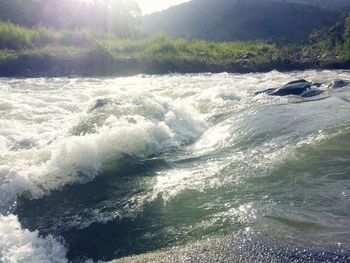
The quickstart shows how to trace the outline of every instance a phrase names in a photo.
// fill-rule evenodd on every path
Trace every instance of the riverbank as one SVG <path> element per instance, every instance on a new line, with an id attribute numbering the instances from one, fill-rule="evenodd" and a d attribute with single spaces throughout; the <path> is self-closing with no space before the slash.
<path id="1" fill-rule="evenodd" d="M 210 72 L 216 73 L 223 72 L 238 73 L 261 72 L 267 72 L 273 70 L 286 71 L 295 70 L 318 69 L 350 69 L 350 62 L 328 56 L 323 58 L 317 58 L 325 55 L 315 55 L 311 57 L 301 56 L 297 53 L 289 53 L 284 56 L 273 57 L 270 55 L 255 55 L 249 52 L 231 60 L 217 58 L 213 60 L 210 54 L 203 54 L 202 56 L 188 57 L 166 57 L 154 58 L 150 57 L 126 56 L 115 57 L 105 49 L 92 50 L 86 49 L 68 50 L 57 47 L 53 49 L 35 50 L 27 50 L 19 52 L 12 52 L 0 60 L 0 76 L 5 77 L 46 77 L 77 76 L 119 76 L 141 74 L 195 73 Z"/>
<path id="2" fill-rule="evenodd" d="M 140 39 L 126 40 L 117 39 L 110 35 L 87 30 L 67 31 L 56 31 L 46 28 L 36 28 L 32 29 L 8 23 L 0 23 L 0 77 L 55 77 L 76 75 L 81 76 L 117 76 L 141 74 L 152 74 L 218 72 L 246 73 L 251 72 L 267 72 L 275 69 L 281 71 L 315 69 L 345 69 L 350 68 L 350 61 L 346 60 L 341 51 L 323 50 L 315 47 L 281 46 L 272 43 L 260 42 L 210 42 L 198 40 L 173 39 L 164 34 L 159 34 L 153 37 Z"/>

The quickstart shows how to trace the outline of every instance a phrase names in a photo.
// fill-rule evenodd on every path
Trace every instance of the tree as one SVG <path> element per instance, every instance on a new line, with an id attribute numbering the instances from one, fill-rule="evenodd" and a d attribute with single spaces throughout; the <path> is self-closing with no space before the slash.
<path id="1" fill-rule="evenodd" d="M 132 37 L 139 34 L 140 16 L 140 10 L 137 4 L 132 0 L 96 0 L 89 2 L 78 0 L 0 0 L 0 20 L 8 21 L 27 26 L 41 25 L 61 29 L 91 28 L 95 30 L 108 32 L 116 35 L 120 37 Z"/>
<path id="2" fill-rule="evenodd" d="M 347 59 L 350 59 L 350 15 L 346 18 L 345 23 L 345 28 L 343 37 L 344 39 L 344 49 L 345 55 Z"/>

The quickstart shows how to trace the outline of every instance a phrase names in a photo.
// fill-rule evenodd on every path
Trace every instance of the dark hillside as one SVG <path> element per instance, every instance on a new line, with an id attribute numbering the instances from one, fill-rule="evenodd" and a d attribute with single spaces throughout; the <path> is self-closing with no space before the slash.
<path id="1" fill-rule="evenodd" d="M 310 5 L 280 1 L 242 0 L 194 0 L 158 13 L 152 14 L 144 17 L 143 21 L 144 29 L 147 34 L 152 34 L 158 32 L 165 32 L 173 37 L 197 38 L 201 39 L 219 41 L 244 40 L 264 40 L 283 39 L 294 42 L 300 41 L 306 38 L 314 30 L 329 26 L 335 23 L 339 17 L 339 12 L 333 11 Z"/>
<path id="2" fill-rule="evenodd" d="M 319 6 L 332 9 L 341 9 L 345 8 L 349 9 L 350 7 L 350 1 L 348 0 L 287 0 L 290 2 L 294 2 L 310 4 L 312 5 Z"/>

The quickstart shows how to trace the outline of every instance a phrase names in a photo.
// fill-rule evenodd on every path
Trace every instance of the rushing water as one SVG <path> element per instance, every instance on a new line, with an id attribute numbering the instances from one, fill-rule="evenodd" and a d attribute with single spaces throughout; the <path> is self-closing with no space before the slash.
<path id="1" fill-rule="evenodd" d="M 278 86 L 299 78 L 320 82 L 329 81 L 339 78 L 350 79 L 350 71 L 312 71 L 285 73 L 273 72 L 260 74 L 216 74 L 145 76 L 105 79 L 80 78 L 28 79 L 0 79 L 0 262 L 77 262 L 107 260 L 169 248 L 176 246 L 183 250 L 167 261 L 236 262 L 240 261 L 285 262 L 350 262 L 350 87 L 327 92 L 310 100 L 294 96 L 272 97 L 262 94 L 254 96 L 255 91 Z M 177 257 L 187 249 L 187 257 Z"/>

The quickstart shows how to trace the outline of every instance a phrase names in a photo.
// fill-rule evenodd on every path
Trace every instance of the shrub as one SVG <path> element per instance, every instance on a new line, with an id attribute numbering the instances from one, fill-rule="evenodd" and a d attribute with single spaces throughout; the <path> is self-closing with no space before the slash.
<path id="1" fill-rule="evenodd" d="M 31 47 L 32 46 L 33 32 L 30 30 L 24 27 L 13 24 L 12 23 L 0 22 L 0 49 L 5 49 L 18 50 Z"/>

